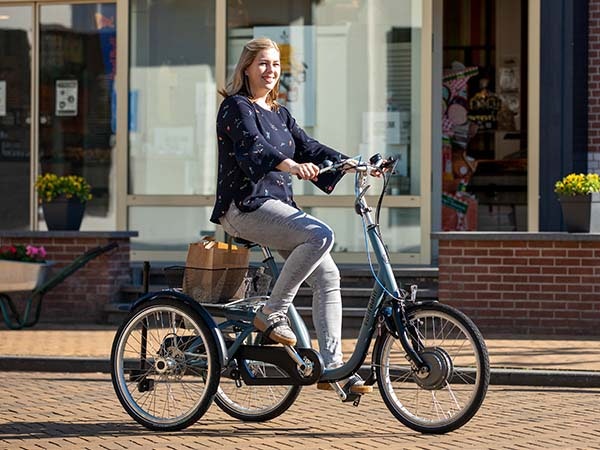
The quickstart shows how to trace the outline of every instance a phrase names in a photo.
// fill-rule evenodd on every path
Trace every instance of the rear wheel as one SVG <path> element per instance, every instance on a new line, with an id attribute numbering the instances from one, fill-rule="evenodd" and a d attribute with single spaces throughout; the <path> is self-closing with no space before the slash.
<path id="1" fill-rule="evenodd" d="M 117 332 L 113 344 L 111 356 L 111 377 L 116 394 L 123 407 L 134 420 L 150 429 L 160 431 L 180 430 L 196 422 L 206 411 L 211 403 L 219 384 L 220 365 L 216 345 L 209 328 L 197 312 L 183 303 L 170 298 L 158 298 L 135 310 Z"/>
<path id="2" fill-rule="evenodd" d="M 459 311 L 446 305 L 435 303 L 416 307 L 408 312 L 410 339 L 418 352 L 430 369 L 427 374 L 416 374 L 407 363 L 406 354 L 399 340 L 387 332 L 376 347 L 374 355 L 379 390 L 387 407 L 406 426 L 423 433 L 445 433 L 459 428 L 471 419 L 482 404 L 489 382 L 489 360 L 487 350 L 480 332 L 470 319 Z"/>
<path id="3" fill-rule="evenodd" d="M 214 402 L 225 412 L 229 415 L 240 420 L 251 422 L 261 422 L 274 419 L 284 413 L 295 401 L 301 390 L 301 386 L 287 385 L 246 385 L 241 377 L 239 368 L 236 360 L 232 360 L 220 379 L 220 384 Z M 249 360 L 242 360 L 240 364 L 244 364 L 246 369 L 255 377 L 283 377 L 288 376 L 283 370 L 275 365 L 261 361 Z M 255 332 L 246 342 L 247 345 L 253 343 L 257 337 Z"/>

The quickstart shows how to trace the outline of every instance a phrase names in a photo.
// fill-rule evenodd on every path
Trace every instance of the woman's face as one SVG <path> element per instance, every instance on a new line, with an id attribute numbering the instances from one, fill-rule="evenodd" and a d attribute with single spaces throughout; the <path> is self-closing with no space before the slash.
<path id="1" fill-rule="evenodd" d="M 270 48 L 265 50 L 261 50 L 256 56 L 254 60 L 245 72 L 248 78 L 250 89 L 254 97 L 262 97 L 266 95 L 275 87 L 280 75 L 280 56 L 278 51 L 274 48 Z"/>

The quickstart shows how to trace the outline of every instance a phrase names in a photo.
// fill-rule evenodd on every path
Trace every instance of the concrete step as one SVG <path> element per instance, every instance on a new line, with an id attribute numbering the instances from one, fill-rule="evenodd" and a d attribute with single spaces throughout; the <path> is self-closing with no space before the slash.
<path id="1" fill-rule="evenodd" d="M 399 285 L 405 288 L 410 284 L 417 284 L 424 287 L 432 283 L 437 286 L 438 268 L 429 266 L 397 265 L 393 267 L 394 274 Z M 374 282 L 373 273 L 367 265 L 359 264 L 339 264 L 342 287 L 372 287 Z M 161 263 L 151 263 L 149 274 L 149 283 L 152 285 L 167 285 L 164 273 L 164 268 L 171 266 L 182 266 L 183 262 L 161 262 Z M 131 279 L 133 284 L 141 285 L 143 278 L 143 263 L 131 263 L 131 269 L 132 275 Z"/>
<path id="2" fill-rule="evenodd" d="M 342 296 L 344 307 L 357 307 L 366 306 L 371 294 L 372 288 L 342 287 Z M 139 285 L 128 284 L 122 286 L 120 290 L 120 297 L 119 301 L 122 303 L 130 303 L 135 301 L 145 293 L 143 287 Z M 294 304 L 298 306 L 310 306 L 312 303 L 312 289 L 309 287 L 301 287 L 295 299 Z M 437 288 L 419 288 L 418 293 L 419 298 L 423 298 L 430 299 L 437 298 Z M 150 286 L 148 291 L 153 292 L 168 288 L 167 285 L 159 284 Z"/>

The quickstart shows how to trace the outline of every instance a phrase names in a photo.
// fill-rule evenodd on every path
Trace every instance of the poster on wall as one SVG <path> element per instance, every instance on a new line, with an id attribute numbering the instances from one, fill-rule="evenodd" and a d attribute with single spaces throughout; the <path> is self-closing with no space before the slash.
<path id="1" fill-rule="evenodd" d="M 261 37 L 266 37 L 276 42 L 280 49 L 281 66 L 279 102 L 288 108 L 300 126 L 315 126 L 315 31 L 314 26 L 275 26 L 273 27 L 254 27 L 253 32 L 254 38 Z"/>
<path id="2" fill-rule="evenodd" d="M 6 81 L 4 80 L 0 80 L 0 117 L 6 116 Z"/>
<path id="3" fill-rule="evenodd" d="M 78 85 L 78 80 L 56 80 L 56 95 L 55 116 L 77 116 Z"/>

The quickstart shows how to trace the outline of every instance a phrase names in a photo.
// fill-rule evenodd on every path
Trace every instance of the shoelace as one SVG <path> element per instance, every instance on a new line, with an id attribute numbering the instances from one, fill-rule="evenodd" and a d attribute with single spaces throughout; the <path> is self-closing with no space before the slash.
<path id="1" fill-rule="evenodd" d="M 274 322 L 284 319 L 282 320 L 287 320 L 287 315 L 279 310 L 268 315 L 267 320 L 270 322 Z"/>

